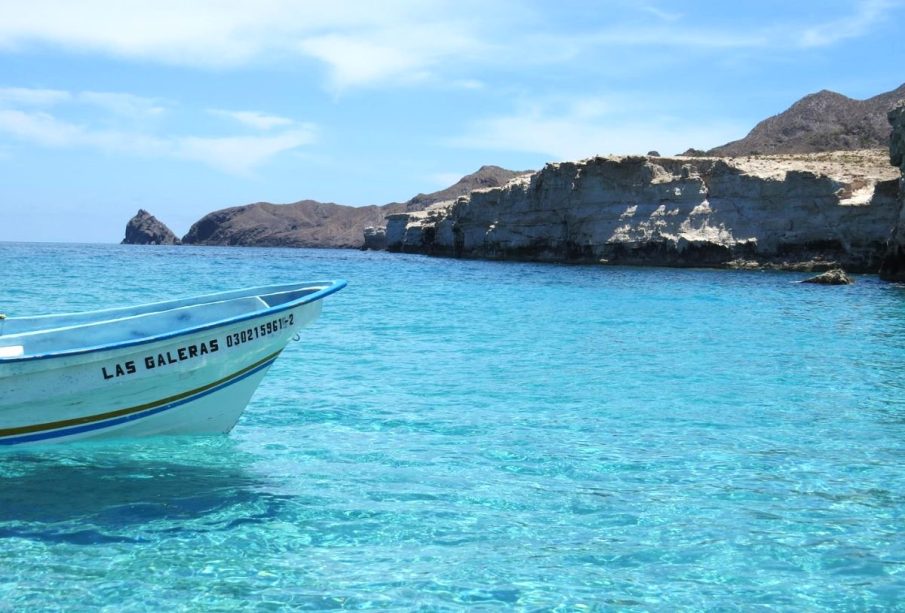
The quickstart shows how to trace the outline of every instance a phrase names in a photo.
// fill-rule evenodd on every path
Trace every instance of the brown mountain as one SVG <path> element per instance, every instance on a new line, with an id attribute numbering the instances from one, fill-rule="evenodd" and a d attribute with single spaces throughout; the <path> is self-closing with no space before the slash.
<path id="1" fill-rule="evenodd" d="M 754 127 L 745 138 L 711 149 L 706 154 L 713 156 L 737 156 L 761 154 L 796 153 L 809 153 L 830 151 L 881 148 L 888 148 L 890 129 L 886 114 L 897 102 L 905 97 L 905 83 L 896 89 L 865 100 L 856 100 L 835 92 L 825 90 L 806 96 L 781 113 L 763 120 Z"/>
<path id="2" fill-rule="evenodd" d="M 194 224 L 182 241 L 188 244 L 218 245 L 360 248 L 364 243 L 364 231 L 367 226 L 384 226 L 386 214 L 420 210 L 436 202 L 453 199 L 466 194 L 479 187 L 496 187 L 523 173 L 485 165 L 474 173 L 466 176 L 449 188 L 429 194 L 420 194 L 404 203 L 392 203 L 381 206 L 356 207 L 306 200 L 290 204 L 256 203 L 219 210 L 208 214 Z"/>
<path id="3" fill-rule="evenodd" d="M 422 210 L 435 203 L 448 200 L 453 200 L 476 189 L 497 187 L 503 185 L 517 176 L 528 174 L 534 171 L 513 171 L 490 165 L 485 165 L 474 173 L 465 176 L 453 185 L 443 190 L 427 194 L 419 194 L 405 203 L 405 212 Z"/>
<path id="4" fill-rule="evenodd" d="M 193 225 L 183 239 L 184 244 L 215 245 L 319 247 L 354 248 L 363 244 L 363 228 L 383 221 L 383 214 L 378 206 L 355 207 L 309 200 L 305 200 L 291 204 L 279 205 L 263 202 L 228 208 L 209 213 Z"/>

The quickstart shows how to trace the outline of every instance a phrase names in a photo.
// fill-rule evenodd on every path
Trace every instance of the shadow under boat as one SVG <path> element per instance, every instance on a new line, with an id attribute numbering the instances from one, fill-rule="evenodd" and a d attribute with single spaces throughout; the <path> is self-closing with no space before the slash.
<path id="1" fill-rule="evenodd" d="M 165 451 L 172 448 L 172 440 L 159 449 L 135 446 L 140 453 L 132 457 L 122 446 L 114 450 L 75 449 L 66 453 L 3 453 L 0 468 L 0 538 L 14 537 L 84 544 L 107 542 L 143 542 L 150 533 L 228 530 L 242 524 L 267 522 L 278 516 L 293 496 L 268 492 L 268 482 L 247 469 L 251 461 L 226 442 L 213 445 L 218 449 L 205 449 L 204 459 L 185 453 L 173 457 Z"/>

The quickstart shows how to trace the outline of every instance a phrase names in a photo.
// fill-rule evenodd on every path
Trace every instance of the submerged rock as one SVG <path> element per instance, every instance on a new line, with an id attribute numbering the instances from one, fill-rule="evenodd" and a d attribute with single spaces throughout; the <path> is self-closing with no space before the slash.
<path id="1" fill-rule="evenodd" d="M 802 281 L 802 283 L 820 284 L 827 285 L 847 285 L 855 282 L 848 276 L 845 271 L 839 268 L 836 268 Z"/>
<path id="2" fill-rule="evenodd" d="M 136 215 L 128 222 L 125 232 L 125 237 L 120 244 L 161 245 L 173 245 L 180 244 L 180 241 L 170 229 L 155 217 L 141 208 Z"/>

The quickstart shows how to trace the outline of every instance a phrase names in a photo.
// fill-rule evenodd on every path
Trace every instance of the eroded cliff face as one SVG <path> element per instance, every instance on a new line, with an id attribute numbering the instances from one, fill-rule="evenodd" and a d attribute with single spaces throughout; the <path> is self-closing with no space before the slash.
<path id="1" fill-rule="evenodd" d="M 899 213 L 888 243 L 888 248 L 880 272 L 882 278 L 893 281 L 905 281 L 905 178 L 900 178 L 899 189 Z M 903 176 L 905 176 L 905 101 L 888 113 L 889 122 L 892 126 L 892 133 L 890 139 L 890 162 L 901 169 Z"/>
<path id="2" fill-rule="evenodd" d="M 864 151 L 754 158 L 598 157 L 578 162 L 550 164 L 538 172 L 493 189 L 478 190 L 455 201 L 434 205 L 425 211 L 389 216 L 386 235 L 389 250 L 462 257 L 679 266 L 777 267 L 815 270 L 840 264 L 850 271 L 878 271 L 889 230 L 898 214 L 896 170 L 888 166 L 883 151 Z"/>

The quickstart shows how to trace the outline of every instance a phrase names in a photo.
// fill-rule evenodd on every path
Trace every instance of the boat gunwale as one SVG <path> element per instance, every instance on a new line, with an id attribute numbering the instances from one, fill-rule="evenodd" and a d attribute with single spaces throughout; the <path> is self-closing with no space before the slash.
<path id="1" fill-rule="evenodd" d="M 280 293 L 280 288 L 296 285 L 301 289 L 305 286 L 316 286 L 325 285 L 327 286 L 288 302 L 256 311 L 206 323 L 146 337 L 80 348 L 11 357 L 0 357 L 0 365 L 81 355 L 142 345 L 170 339 L 285 311 L 304 304 L 316 302 L 346 287 L 347 283 L 344 279 L 318 281 L 259 286 L 198 296 L 195 298 L 206 301 L 198 304 L 216 302 L 215 298 L 219 296 L 241 294 L 247 292 L 249 297 L 265 296 L 269 293 Z M 122 311 L 131 308 L 173 305 L 193 298 L 184 298 L 140 305 L 133 307 L 119 307 L 97 310 L 98 313 Z M 36 318 L 75 315 L 92 311 L 53 315 L 33 316 Z M 70 329 L 92 324 L 85 323 L 59 329 Z M 130 317 L 107 320 L 108 321 L 124 321 Z M 161 308 L 160 312 L 181 308 L 175 306 L 171 309 Z M 268 288 L 275 290 L 267 293 Z M 19 336 L 14 334 L 9 337 Z"/>

